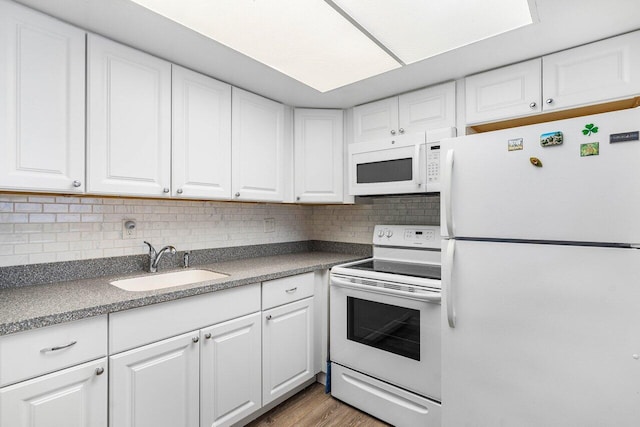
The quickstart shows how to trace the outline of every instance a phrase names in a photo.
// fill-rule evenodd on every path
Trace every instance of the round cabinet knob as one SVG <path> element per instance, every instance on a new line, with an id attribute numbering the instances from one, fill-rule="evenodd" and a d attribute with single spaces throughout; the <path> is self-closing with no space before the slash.
<path id="1" fill-rule="evenodd" d="M 195 336 L 197 337 L 193 337 L 192 340 L 193 343 L 198 343 L 199 341 L 199 337 Z"/>
<path id="2" fill-rule="evenodd" d="M 97 367 L 95 371 L 96 375 L 102 375 L 104 372 L 104 368 L 102 367 Z"/>
<path id="3" fill-rule="evenodd" d="M 399 133 L 402 134 L 406 131 L 402 128 L 399 128 Z"/>
<path id="4" fill-rule="evenodd" d="M 235 197 L 240 197 L 240 193 L 238 192 L 236 192 L 235 195 Z"/>
<path id="5" fill-rule="evenodd" d="M 266 320 L 271 320 L 272 319 L 272 315 L 267 315 L 266 318 Z"/>
<path id="6" fill-rule="evenodd" d="M 391 135 L 396 135 L 396 131 L 394 130 L 392 130 L 390 131 Z"/>
<path id="7" fill-rule="evenodd" d="M 204 336 L 205 339 L 211 339 L 212 335 L 211 333 L 206 333 Z"/>
<path id="8" fill-rule="evenodd" d="M 167 187 L 166 186 L 163 190 L 163 193 L 169 193 L 170 191 L 171 190 Z"/>
<path id="9" fill-rule="evenodd" d="M 75 188 L 81 187 L 82 183 L 80 182 L 82 181 L 74 180 L 72 184 Z"/>
<path id="10" fill-rule="evenodd" d="M 529 105 L 530 109 L 535 109 L 537 107 L 537 103 L 535 102 L 531 102 Z"/>
<path id="11" fill-rule="evenodd" d="M 183 192 L 184 191 L 180 188 L 176 190 L 177 194 L 182 194 Z"/>
<path id="12" fill-rule="evenodd" d="M 553 99 L 551 98 L 549 98 L 544 101 L 548 104 L 552 104 L 553 103 Z"/>
<path id="13" fill-rule="evenodd" d="M 296 199 L 298 201 L 300 201 L 301 197 L 300 199 L 300 196 L 297 196 Z"/>
<path id="14" fill-rule="evenodd" d="M 389 238 L 393 235 L 393 231 L 391 230 L 387 230 L 386 232 L 386 236 Z"/>

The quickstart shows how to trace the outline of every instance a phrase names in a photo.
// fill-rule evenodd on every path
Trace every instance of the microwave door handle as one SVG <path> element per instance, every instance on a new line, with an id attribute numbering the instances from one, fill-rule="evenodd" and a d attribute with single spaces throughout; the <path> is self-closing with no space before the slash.
<path id="1" fill-rule="evenodd" d="M 334 276 L 331 279 L 331 285 L 347 288 L 395 296 L 413 299 L 436 303 L 441 303 L 441 292 L 426 292 L 416 293 L 387 288 L 359 284 L 346 280 L 340 279 Z"/>

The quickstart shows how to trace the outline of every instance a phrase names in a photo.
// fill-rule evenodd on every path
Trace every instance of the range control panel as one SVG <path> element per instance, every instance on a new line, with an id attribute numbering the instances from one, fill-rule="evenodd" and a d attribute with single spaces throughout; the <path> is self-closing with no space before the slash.
<path id="1" fill-rule="evenodd" d="M 407 247 L 421 247 L 439 249 L 441 245 L 440 226 L 418 226 L 410 225 L 406 226 L 390 225 L 376 225 L 374 230 L 373 243 L 375 245 Z"/>

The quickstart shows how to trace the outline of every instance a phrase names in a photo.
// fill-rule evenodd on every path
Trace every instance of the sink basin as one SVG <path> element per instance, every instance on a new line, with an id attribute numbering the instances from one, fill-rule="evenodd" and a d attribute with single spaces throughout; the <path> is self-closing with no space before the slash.
<path id="1" fill-rule="evenodd" d="M 184 285 L 191 284 L 228 277 L 228 275 L 200 269 L 188 270 L 156 274 L 145 276 L 113 281 L 109 283 L 126 291 L 144 291 L 155 290 Z"/>

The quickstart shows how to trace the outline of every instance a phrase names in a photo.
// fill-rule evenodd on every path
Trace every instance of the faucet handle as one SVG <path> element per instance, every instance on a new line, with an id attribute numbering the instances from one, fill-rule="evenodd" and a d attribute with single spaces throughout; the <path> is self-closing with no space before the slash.
<path id="1" fill-rule="evenodd" d="M 143 243 L 147 245 L 148 245 L 149 249 L 149 254 L 152 258 L 155 257 L 156 252 L 154 248 L 149 242 L 145 241 Z"/>

